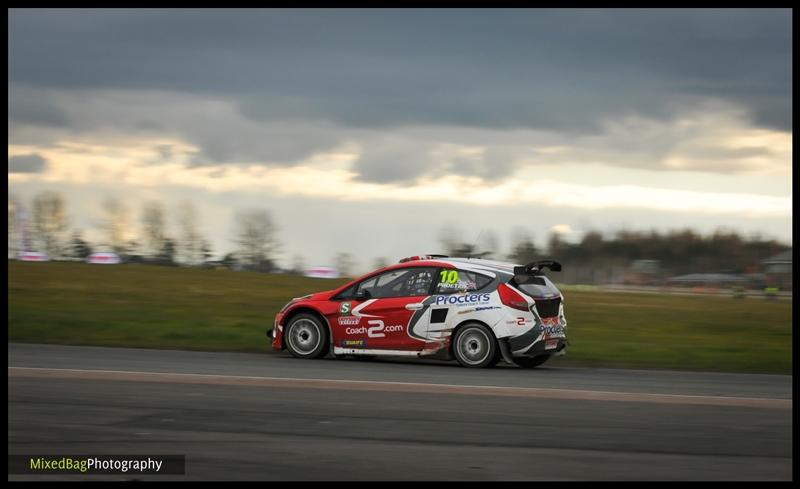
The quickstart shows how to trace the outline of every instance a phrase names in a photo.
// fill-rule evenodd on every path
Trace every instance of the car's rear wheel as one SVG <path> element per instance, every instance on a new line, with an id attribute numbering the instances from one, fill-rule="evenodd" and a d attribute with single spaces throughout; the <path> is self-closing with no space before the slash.
<path id="1" fill-rule="evenodd" d="M 490 329 L 482 324 L 472 323 L 460 328 L 453 339 L 453 353 L 456 359 L 462 366 L 472 368 L 485 368 L 494 366 L 499 361 L 499 349 L 496 341 Z"/>
<path id="2" fill-rule="evenodd" d="M 291 319 L 286 330 L 286 347 L 293 356 L 300 358 L 318 358 L 322 356 L 327 352 L 328 346 L 328 334 L 327 327 L 317 318 L 310 314 L 299 314 Z"/>
<path id="3" fill-rule="evenodd" d="M 550 357 L 552 355 L 541 355 L 533 357 L 517 357 L 513 358 L 515 363 L 522 368 L 534 368 L 539 366 L 546 362 Z"/>

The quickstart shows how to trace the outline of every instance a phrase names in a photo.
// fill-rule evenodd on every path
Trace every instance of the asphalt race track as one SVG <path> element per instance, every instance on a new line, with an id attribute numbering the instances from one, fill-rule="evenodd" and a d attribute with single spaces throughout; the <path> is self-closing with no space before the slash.
<path id="1" fill-rule="evenodd" d="M 792 478 L 792 376 L 575 368 L 560 367 L 557 359 L 532 371 L 503 366 L 490 370 L 472 370 L 437 361 L 361 360 L 297 360 L 286 354 L 252 354 L 15 344 L 8 344 L 8 454 L 186 454 L 186 476 L 57 476 L 61 479 L 109 479 L 432 480 L 634 479 L 639 480 L 739 480 Z M 34 478 L 9 474 L 9 480 Z"/>

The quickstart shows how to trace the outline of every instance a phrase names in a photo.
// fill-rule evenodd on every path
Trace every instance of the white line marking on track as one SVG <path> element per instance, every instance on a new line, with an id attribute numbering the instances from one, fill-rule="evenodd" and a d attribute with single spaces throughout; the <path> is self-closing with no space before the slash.
<path id="1" fill-rule="evenodd" d="M 356 390 L 438 394 L 502 396 L 557 399 L 675 404 L 731 406 L 779 409 L 792 409 L 792 399 L 787 399 L 671 394 L 581 390 L 545 388 L 423 383 L 358 380 L 245 376 L 187 373 L 127 371 L 121 370 L 98 370 L 21 367 L 8 367 L 8 376 L 24 378 L 51 378 L 85 380 L 130 381 L 144 382 L 250 386 L 292 388 Z"/>

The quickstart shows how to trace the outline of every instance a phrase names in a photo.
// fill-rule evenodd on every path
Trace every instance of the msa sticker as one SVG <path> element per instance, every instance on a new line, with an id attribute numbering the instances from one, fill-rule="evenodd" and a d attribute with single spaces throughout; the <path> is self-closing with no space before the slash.
<path id="1" fill-rule="evenodd" d="M 558 340 L 553 340 L 549 341 L 546 341 L 545 345 L 545 349 L 547 350 L 557 348 L 558 344 Z"/>
<path id="2" fill-rule="evenodd" d="M 343 316 L 349 316 L 351 311 L 351 303 L 349 302 L 344 302 L 340 305 L 340 309 L 339 314 Z"/>

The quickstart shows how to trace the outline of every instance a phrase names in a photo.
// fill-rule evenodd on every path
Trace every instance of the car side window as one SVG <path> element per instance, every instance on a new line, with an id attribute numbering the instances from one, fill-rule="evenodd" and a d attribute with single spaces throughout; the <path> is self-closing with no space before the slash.
<path id="1" fill-rule="evenodd" d="M 468 292 L 480 290 L 491 282 L 492 278 L 475 272 L 456 269 L 442 269 L 438 272 L 437 279 L 437 284 L 434 293 L 438 295 L 450 294 L 460 292 Z"/>
<path id="2" fill-rule="evenodd" d="M 389 271 L 364 281 L 359 284 L 357 291 L 363 290 L 367 290 L 372 298 L 385 298 L 428 295 L 431 287 L 434 281 L 435 268 L 406 268 Z"/>

